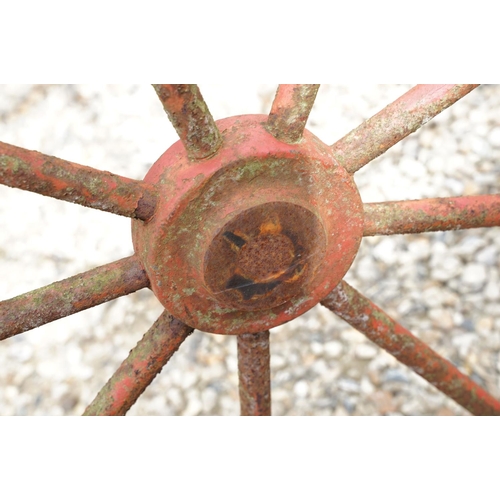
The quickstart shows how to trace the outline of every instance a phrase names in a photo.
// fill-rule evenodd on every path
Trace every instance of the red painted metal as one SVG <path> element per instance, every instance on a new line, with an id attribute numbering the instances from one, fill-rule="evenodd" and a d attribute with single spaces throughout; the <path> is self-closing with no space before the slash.
<path id="1" fill-rule="evenodd" d="M 373 342 L 391 354 L 456 402 L 475 415 L 500 415 L 500 402 L 494 398 L 482 388 L 450 363 L 396 322 L 369 300 L 343 281 L 321 302 L 321 303 L 359 331 L 363 333 Z"/>
<path id="2" fill-rule="evenodd" d="M 214 155 L 221 145 L 222 139 L 218 129 L 197 85 L 191 84 L 152 84 L 162 104 L 187 151 L 189 158 L 193 160 L 200 160 Z"/>
<path id="3" fill-rule="evenodd" d="M 239 390 L 241 413 L 242 416 L 271 416 L 271 410 L 270 359 L 269 331 L 247 334 L 241 334 L 237 336 L 239 383 Z"/>
<path id="4" fill-rule="evenodd" d="M 149 281 L 139 261 L 134 255 L 77 275 L 5 301 L 0 302 L 0 341 L 53 321 L 128 294 L 149 286 Z"/>
<path id="5" fill-rule="evenodd" d="M 142 181 L 134 180 L 60 159 L 40 153 L 0 142 L 0 183 L 66 201 L 132 218 L 147 220 L 153 215 L 156 204 L 156 191 L 154 187 Z"/>
<path id="6" fill-rule="evenodd" d="M 319 84 L 310 84 L 306 85 L 294 84 L 281 84 L 278 88 L 267 123 L 267 130 L 271 133 L 279 140 L 290 144 L 298 142 L 302 137 L 305 126 L 319 88 Z"/>
<path id="7" fill-rule="evenodd" d="M 164 366 L 186 338 L 192 333 L 193 329 L 174 318 L 165 311 L 158 319 L 139 342 L 135 348 L 130 351 L 129 355 L 87 408 L 84 413 L 85 416 L 94 416 L 98 415 L 111 416 L 124 416 L 138 398 L 160 372 Z"/>
<path id="8" fill-rule="evenodd" d="M 147 182 L 158 186 L 160 202 L 154 218 L 146 224 L 140 221 L 133 221 L 134 247 L 150 278 L 152 290 L 168 311 L 187 324 L 204 331 L 225 334 L 253 333 L 266 330 L 290 320 L 310 309 L 336 285 L 348 270 L 359 247 L 363 225 L 362 202 L 351 177 L 333 159 L 329 148 L 306 130 L 301 143 L 290 145 L 279 141 L 266 130 L 267 115 L 249 115 L 230 118 L 216 122 L 226 141 L 217 155 L 203 162 L 190 162 L 180 141 L 173 145 L 155 164 L 145 178 Z M 217 271 L 227 274 L 225 282 L 213 278 Z"/>
<path id="9" fill-rule="evenodd" d="M 379 156 L 405 137 L 414 132 L 428 121 L 477 87 L 474 83 L 465 85 L 417 85 L 381 111 L 352 131 L 333 145 L 332 150 L 335 157 L 346 170 L 352 174 L 375 158 Z"/>
<path id="10" fill-rule="evenodd" d="M 500 195 L 483 195 L 479 196 L 470 196 L 391 202 L 374 203 L 364 204 L 365 219 L 364 236 L 399 234 L 416 233 L 435 231 L 455 230 L 472 228 L 500 226 Z"/>

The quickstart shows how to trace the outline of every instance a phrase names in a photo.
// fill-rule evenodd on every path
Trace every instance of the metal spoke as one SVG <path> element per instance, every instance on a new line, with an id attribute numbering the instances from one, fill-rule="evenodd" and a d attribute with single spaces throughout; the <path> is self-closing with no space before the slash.
<path id="1" fill-rule="evenodd" d="M 178 349 L 184 340 L 192 333 L 193 329 L 172 317 L 165 310 L 128 356 L 84 412 L 84 416 L 109 415 L 125 415 L 131 407 L 159 373 L 172 356 Z"/>
<path id="2" fill-rule="evenodd" d="M 470 196 L 391 202 L 372 203 L 364 204 L 364 236 L 416 233 L 435 231 L 455 230 L 473 228 L 500 226 L 500 195 L 483 195 L 479 196 Z"/>
<path id="3" fill-rule="evenodd" d="M 0 142 L 0 183 L 47 196 L 128 217 L 148 220 L 154 214 L 157 196 L 155 188 L 149 184 L 67 161 L 51 156 Z"/>
<path id="4" fill-rule="evenodd" d="M 204 159 L 213 156 L 222 144 L 221 135 L 197 85 L 191 84 L 152 84 L 169 118 L 176 130 L 187 151 L 189 157 L 194 160 Z"/>
<path id="5" fill-rule="evenodd" d="M 305 85 L 295 84 L 281 84 L 278 88 L 267 123 L 267 129 L 271 133 L 279 140 L 286 143 L 293 143 L 298 142 L 301 138 L 320 85 L 318 84 L 309 84 Z"/>
<path id="6" fill-rule="evenodd" d="M 398 99 L 345 136 L 332 146 L 332 152 L 344 168 L 352 174 L 372 160 L 385 152 L 391 147 L 426 123 L 435 116 L 477 87 L 476 83 L 464 85 L 417 85 Z"/>
<path id="7" fill-rule="evenodd" d="M 149 280 L 139 261 L 134 255 L 74 276 L 5 301 L 0 302 L 0 341 L 15 335 L 98 305 L 149 286 Z"/>
<path id="8" fill-rule="evenodd" d="M 364 334 L 372 341 L 395 357 L 452 399 L 475 415 L 500 415 L 500 402 L 493 397 L 449 362 L 440 356 L 424 343 L 395 321 L 369 300 L 346 283 L 342 281 L 321 303 L 331 310 L 352 326 Z"/>
<path id="9" fill-rule="evenodd" d="M 242 416 L 271 416 L 270 373 L 270 354 L 269 339 L 270 335 L 269 331 L 263 331 L 265 332 L 241 334 L 237 336 L 239 381 L 239 389 L 241 413 Z"/>

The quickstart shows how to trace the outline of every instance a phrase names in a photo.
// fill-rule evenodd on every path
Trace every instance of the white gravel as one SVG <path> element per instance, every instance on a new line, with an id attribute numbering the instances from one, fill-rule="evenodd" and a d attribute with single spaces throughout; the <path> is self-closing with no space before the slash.
<path id="1" fill-rule="evenodd" d="M 493 394 L 500 398 L 500 228 L 450 232 L 365 238 L 346 280 Z M 271 331 L 273 413 L 279 415 L 461 415 L 468 413 L 320 305 L 298 319 Z M 133 178 L 142 179 L 150 166 L 177 138 L 151 87 L 144 85 L 0 85 L 0 140 Z M 79 415 L 163 309 L 150 291 L 144 290 L 4 341 L 0 347 L 0 415 Z M 488 85 L 476 90 L 356 174 L 355 179 L 364 202 L 500 192 L 500 87 Z M 130 220 L 14 189 L 0 186 L 0 301 L 131 254 Z M 194 332 L 128 414 L 135 415 L 235 415 L 239 413 L 236 345 L 235 338 Z M 307 127 L 329 145 L 409 89 L 411 85 L 322 85 Z M 202 93 L 216 119 L 236 114 L 269 112 L 276 85 L 201 85 Z"/>

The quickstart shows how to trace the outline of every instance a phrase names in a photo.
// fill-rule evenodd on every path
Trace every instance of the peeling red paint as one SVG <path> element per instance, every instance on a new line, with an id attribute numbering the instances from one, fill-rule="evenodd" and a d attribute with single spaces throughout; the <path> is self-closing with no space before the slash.
<path id="1" fill-rule="evenodd" d="M 302 137 L 305 126 L 319 88 L 319 84 L 281 84 L 278 88 L 268 119 L 266 127 L 268 131 L 274 135 L 279 140 L 290 144 L 298 142 Z"/>
<path id="2" fill-rule="evenodd" d="M 84 413 L 85 416 L 124 416 L 138 398 L 160 372 L 164 366 L 186 338 L 192 333 L 193 329 L 174 318 L 165 311 L 158 319 L 134 348 L 130 351 L 129 355 L 87 408 Z"/>
<path id="3" fill-rule="evenodd" d="M 225 334 L 253 333 L 263 331 L 295 318 L 317 304 L 342 278 L 350 266 L 359 247 L 363 225 L 362 207 L 358 192 L 350 176 L 333 160 L 329 147 L 306 130 L 300 143 L 292 145 L 279 141 L 266 130 L 267 117 L 263 115 L 246 115 L 217 121 L 225 142 L 217 155 L 202 162 L 191 161 L 180 141 L 172 146 L 153 166 L 145 178 L 147 182 L 157 185 L 160 195 L 156 216 L 147 223 L 133 221 L 134 247 L 150 278 L 152 290 L 167 310 L 185 323 L 203 331 Z M 281 268 L 285 255 L 276 253 L 276 269 L 270 269 L 261 276 L 250 270 L 251 266 L 242 262 L 251 254 L 256 260 L 255 265 L 264 265 L 265 259 L 256 255 L 255 244 L 262 244 L 263 253 L 279 243 L 293 246 L 290 269 Z M 231 254 L 231 243 L 227 238 L 218 246 L 213 242 L 218 238 L 223 239 L 226 230 L 249 245 L 240 245 L 242 255 L 235 251 Z M 238 298 L 237 286 L 247 286 L 250 279 L 252 286 L 259 285 L 257 293 Z M 232 273 L 224 283 L 211 280 L 218 269 Z M 265 290 L 274 274 L 277 284 L 275 290 Z M 260 223 L 253 227 L 251 215 L 258 212 Z M 231 259 L 225 263 L 216 257 L 219 251 Z M 319 244 L 314 250 L 306 240 L 311 237 Z"/>
<path id="4" fill-rule="evenodd" d="M 241 413 L 242 416 L 267 416 L 271 415 L 270 361 L 269 331 L 255 333 L 245 333 L 237 336 L 238 357 L 239 389 Z"/>
<path id="5" fill-rule="evenodd" d="M 410 368 L 456 402 L 475 415 L 500 415 L 500 402 L 493 397 L 448 361 L 439 355 L 405 328 L 391 318 L 378 307 L 346 283 L 342 281 L 321 303 L 335 313 L 352 326 L 364 334 L 373 342 L 391 354 L 398 360 Z"/>
<path id="6" fill-rule="evenodd" d="M 415 131 L 435 116 L 467 94 L 479 85 L 467 84 L 465 85 L 417 85 L 409 91 L 338 141 L 332 147 L 332 151 L 335 157 L 346 170 L 352 174 L 375 158 L 379 156 L 405 137 Z"/>
<path id="7" fill-rule="evenodd" d="M 157 194 L 154 187 L 145 182 L 134 180 L 96 169 L 91 168 L 33 151 L 0 142 L 0 183 L 62 200 L 132 218 L 147 220 L 153 216 L 155 210 Z"/>
<path id="8" fill-rule="evenodd" d="M 500 226 L 500 195 L 482 195 L 478 196 L 469 196 L 406 201 L 373 203 L 364 204 L 365 222 L 363 236 L 417 233 L 435 231 L 457 230 L 472 228 Z"/>
<path id="9" fill-rule="evenodd" d="M 222 144 L 221 136 L 197 85 L 191 84 L 152 84 L 168 116 L 186 149 L 190 159 L 197 160 L 204 159 L 214 155 Z"/>
<path id="10" fill-rule="evenodd" d="M 0 302 L 0 341 L 15 335 L 128 294 L 149 286 L 149 281 L 139 261 L 134 255 L 109 264 L 99 267 L 5 301 Z"/>

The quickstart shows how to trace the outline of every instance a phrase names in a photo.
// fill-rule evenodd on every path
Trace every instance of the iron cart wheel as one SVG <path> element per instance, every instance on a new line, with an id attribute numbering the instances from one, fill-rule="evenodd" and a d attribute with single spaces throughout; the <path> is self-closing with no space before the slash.
<path id="1" fill-rule="evenodd" d="M 180 138 L 152 167 L 141 182 L 4 143 L 0 144 L 0 180 L 3 184 L 131 218 L 135 254 L 0 303 L 0 336 L 1 340 L 144 288 L 151 288 L 165 310 L 85 410 L 85 414 L 124 415 L 194 329 L 237 337 L 240 404 L 242 415 L 268 415 L 271 411 L 269 330 L 301 315 L 320 302 L 472 414 L 500 414 L 500 403 L 475 380 L 463 373 L 343 280 L 358 251 L 362 237 L 497 226 L 500 220 L 500 197 L 494 194 L 400 202 L 362 203 L 353 180 L 354 173 L 474 89 L 475 85 L 418 85 L 331 146 L 326 145 L 304 128 L 318 90 L 318 85 L 280 85 L 269 115 L 245 115 L 214 121 L 197 86 L 160 84 L 153 86 Z"/>

